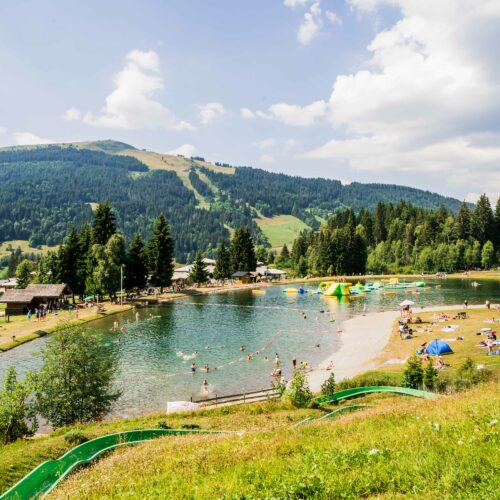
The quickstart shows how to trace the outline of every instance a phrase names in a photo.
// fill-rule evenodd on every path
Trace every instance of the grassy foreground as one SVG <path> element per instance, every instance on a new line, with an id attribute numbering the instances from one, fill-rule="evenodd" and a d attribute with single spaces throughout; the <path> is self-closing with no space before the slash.
<path id="1" fill-rule="evenodd" d="M 500 400 L 497 383 L 489 383 L 469 391 L 432 400 L 424 400 L 393 396 L 373 396 L 362 401 L 374 405 L 357 413 L 347 414 L 333 421 L 322 421 L 298 427 L 292 425 L 308 416 L 324 414 L 320 409 L 297 410 L 280 403 L 265 403 L 223 408 L 167 417 L 167 424 L 178 429 L 187 424 L 209 429 L 243 430 L 243 435 L 194 435 L 163 438 L 132 447 L 122 448 L 72 475 L 51 494 L 51 498 L 347 498 L 371 497 L 392 498 L 424 496 L 428 498 L 494 498 L 498 487 L 498 468 L 496 452 L 500 445 Z M 0 447 L 0 492 L 41 462 L 60 455 L 71 447 L 64 439 L 65 428 L 47 436 Z M 89 438 L 121 430 L 156 427 L 158 415 L 134 420 L 91 425 L 79 428 Z"/>
<path id="2" fill-rule="evenodd" d="M 416 497 L 423 495 L 427 498 L 494 498 L 498 488 L 498 466 L 495 452 L 500 444 L 499 424 L 500 400 L 497 386 L 490 384 L 465 393 L 444 397 L 434 401 L 399 398 L 378 399 L 373 408 L 345 416 L 336 421 L 317 423 L 294 428 L 290 425 L 299 416 L 294 412 L 262 410 L 261 416 L 246 415 L 246 419 L 269 423 L 259 432 L 248 432 L 241 436 L 187 436 L 161 439 L 118 451 L 70 477 L 52 494 L 51 498 L 339 498 L 375 497 L 380 498 Z M 227 419 L 218 423 L 234 428 L 240 410 L 233 409 Z"/>

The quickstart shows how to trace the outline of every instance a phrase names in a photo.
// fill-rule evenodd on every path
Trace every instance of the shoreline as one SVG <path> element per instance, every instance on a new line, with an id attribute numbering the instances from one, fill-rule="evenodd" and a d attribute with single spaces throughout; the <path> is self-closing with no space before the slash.
<path id="1" fill-rule="evenodd" d="M 335 374 L 336 382 L 352 377 L 381 366 L 381 357 L 389 344 L 393 331 L 394 324 L 400 314 L 399 310 L 361 314 L 348 319 L 341 326 L 341 345 L 339 350 L 329 355 L 307 374 L 311 391 L 319 392 L 322 384 L 329 376 L 332 370 Z M 429 312 L 464 310 L 464 305 L 436 305 L 414 310 L 414 314 Z M 485 305 L 469 305 L 467 309 L 482 309 Z M 333 370 L 325 369 L 333 362 Z"/>

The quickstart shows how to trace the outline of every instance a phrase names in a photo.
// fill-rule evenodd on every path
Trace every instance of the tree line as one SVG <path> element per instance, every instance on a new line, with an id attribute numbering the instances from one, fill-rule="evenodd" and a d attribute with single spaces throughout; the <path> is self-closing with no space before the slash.
<path id="1" fill-rule="evenodd" d="M 464 201 L 456 214 L 442 206 L 435 210 L 427 210 L 404 201 L 395 204 L 379 201 L 373 211 L 362 209 L 357 214 L 351 209 L 340 211 L 328 219 L 318 231 L 305 231 L 295 239 L 291 251 L 284 247 L 278 259 L 281 264 L 292 268 L 299 276 L 311 275 L 356 274 L 367 271 L 377 273 L 424 272 L 450 272 L 480 268 L 489 269 L 500 262 L 500 198 L 494 211 L 487 196 L 482 195 L 473 209 Z"/>
<path id="2" fill-rule="evenodd" d="M 118 230 L 114 211 L 108 202 L 103 202 L 96 207 L 91 225 L 83 224 L 80 230 L 72 227 L 57 251 L 50 251 L 44 256 L 36 260 L 24 259 L 16 266 L 17 288 L 24 288 L 30 283 L 64 283 L 68 285 L 74 296 L 92 295 L 97 296 L 107 295 L 111 298 L 116 298 L 117 291 L 121 288 L 123 277 L 123 286 L 126 291 L 143 290 L 146 286 L 157 287 L 163 292 L 163 288 L 171 285 L 174 268 L 174 253 L 175 243 L 170 231 L 170 227 L 164 215 L 160 214 L 156 220 L 150 239 L 146 241 L 139 234 L 135 234 L 127 248 L 123 236 Z M 250 229 L 244 226 L 235 230 L 228 249 L 223 238 L 215 252 L 217 258 L 213 277 L 218 280 L 230 279 L 235 271 L 255 271 L 257 262 L 255 245 Z M 202 252 L 197 252 L 190 280 L 195 283 L 204 283 L 208 278 L 202 258 Z"/>

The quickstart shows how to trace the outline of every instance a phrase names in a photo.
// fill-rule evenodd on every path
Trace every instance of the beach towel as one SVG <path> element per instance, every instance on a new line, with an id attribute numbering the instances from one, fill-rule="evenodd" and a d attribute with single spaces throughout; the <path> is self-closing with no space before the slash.
<path id="1" fill-rule="evenodd" d="M 383 364 L 387 365 L 391 365 L 404 364 L 406 361 L 406 359 L 401 359 L 395 358 L 388 360 Z"/>
<path id="2" fill-rule="evenodd" d="M 441 330 L 444 332 L 453 332 L 459 329 L 459 326 L 457 325 L 448 325 Z"/>

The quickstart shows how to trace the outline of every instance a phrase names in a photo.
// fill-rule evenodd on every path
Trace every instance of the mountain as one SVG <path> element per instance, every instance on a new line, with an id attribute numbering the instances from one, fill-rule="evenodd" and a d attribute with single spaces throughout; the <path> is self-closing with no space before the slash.
<path id="1" fill-rule="evenodd" d="M 353 183 L 344 187 L 339 181 L 319 178 L 304 178 L 268 172 L 260 169 L 208 162 L 199 157 L 189 158 L 140 150 L 119 141 L 101 141 L 6 148 L 0 149 L 0 242 L 15 240 L 29 240 L 31 246 L 59 244 L 72 225 L 80 225 L 90 219 L 93 205 L 107 199 L 116 210 L 119 227 L 129 239 L 135 231 L 148 237 L 157 214 L 164 212 L 171 224 L 176 243 L 176 258 L 181 261 L 190 260 L 196 250 L 201 249 L 210 255 L 221 238 L 229 238 L 231 230 L 243 224 L 250 226 L 257 242 L 261 245 L 278 247 L 290 242 L 302 229 L 315 228 L 336 210 L 349 206 L 357 211 L 364 207 L 373 208 L 379 200 L 396 203 L 402 198 L 424 208 L 436 208 L 441 204 L 455 212 L 460 201 L 430 192 L 397 185 Z"/>

